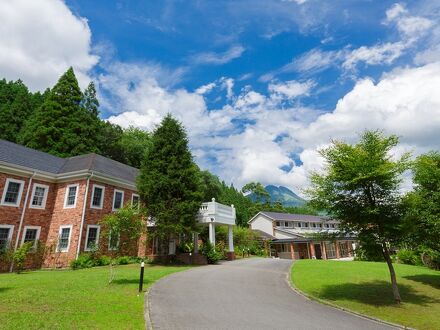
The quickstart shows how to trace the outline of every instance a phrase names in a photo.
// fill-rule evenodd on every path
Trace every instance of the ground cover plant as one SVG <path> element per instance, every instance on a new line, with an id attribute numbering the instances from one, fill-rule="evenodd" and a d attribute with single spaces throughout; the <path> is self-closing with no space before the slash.
<path id="1" fill-rule="evenodd" d="M 299 260 L 293 267 L 291 277 L 293 284 L 300 290 L 310 296 L 363 314 L 406 326 L 419 329 L 440 329 L 440 272 L 425 267 L 400 264 L 395 264 L 402 301 L 401 305 L 396 305 L 392 296 L 387 265 L 382 262 L 366 262 L 356 261 L 352 262 L 312 260 Z"/>
<path id="2" fill-rule="evenodd" d="M 144 299 L 144 294 L 138 295 L 139 265 L 118 266 L 118 272 L 112 284 L 108 285 L 108 267 L 100 267 L 76 270 L 45 270 L 26 272 L 19 274 L 0 274 L 0 316 L 2 320 L 1 329 L 141 329 L 145 328 L 143 315 Z M 187 269 L 187 266 L 171 266 L 145 265 L 144 290 L 157 280 L 169 274 Z"/>

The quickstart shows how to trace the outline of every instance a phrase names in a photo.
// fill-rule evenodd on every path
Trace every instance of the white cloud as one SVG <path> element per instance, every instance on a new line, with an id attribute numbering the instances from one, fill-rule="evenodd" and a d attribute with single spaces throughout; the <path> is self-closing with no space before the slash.
<path id="1" fill-rule="evenodd" d="M 386 11 L 386 17 L 385 24 L 395 23 L 399 31 L 407 37 L 411 38 L 420 36 L 422 34 L 427 30 L 433 26 L 433 22 L 426 18 L 418 16 L 411 16 L 406 8 L 402 4 L 396 3 L 391 8 Z"/>
<path id="2" fill-rule="evenodd" d="M 244 46 L 238 45 L 232 47 L 226 51 L 222 53 L 218 53 L 210 52 L 202 53 L 195 55 L 192 59 L 195 64 L 211 64 L 218 65 L 227 63 L 241 56 L 245 50 Z"/>
<path id="3" fill-rule="evenodd" d="M 73 66 L 81 85 L 83 86 L 89 81 L 88 72 L 97 62 L 99 58 L 91 53 L 91 33 L 86 19 L 73 15 L 64 2 L 57 0 L 38 0 L 32 1 L 22 0 L 0 1 L 0 75 L 10 80 L 22 79 L 31 90 L 42 90 L 53 85 L 62 73 L 66 71 L 69 66 Z"/>
<path id="4" fill-rule="evenodd" d="M 195 93 L 198 94 L 202 95 L 208 93 L 215 87 L 216 87 L 216 83 L 212 82 L 201 86 L 195 90 Z"/>
<path id="5" fill-rule="evenodd" d="M 275 97 L 279 97 L 283 98 L 292 99 L 302 96 L 309 95 L 311 88 L 315 85 L 313 81 L 310 80 L 302 83 L 297 81 L 292 80 L 290 81 L 274 83 L 269 84 L 268 89 L 271 94 Z"/>

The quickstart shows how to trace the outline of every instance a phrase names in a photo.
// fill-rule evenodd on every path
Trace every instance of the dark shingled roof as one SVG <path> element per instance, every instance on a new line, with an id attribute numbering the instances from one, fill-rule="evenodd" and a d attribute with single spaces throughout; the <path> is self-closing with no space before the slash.
<path id="1" fill-rule="evenodd" d="M 120 179 L 133 183 L 135 183 L 139 170 L 135 168 L 107 158 L 96 154 L 89 154 L 66 158 L 62 158 L 51 155 L 47 153 L 28 148 L 5 140 L 0 140 L 0 161 L 10 164 L 26 167 L 34 170 L 46 172 L 54 174 L 62 174 L 84 170 L 88 170 L 102 174 L 113 178 Z"/>
<path id="2" fill-rule="evenodd" d="M 329 219 L 328 217 L 317 216 L 311 215 L 297 214 L 293 214 L 276 212 L 274 212 L 263 211 L 259 213 L 262 214 L 277 221 L 297 221 L 314 222 L 333 221 L 337 222 L 337 221 Z"/>

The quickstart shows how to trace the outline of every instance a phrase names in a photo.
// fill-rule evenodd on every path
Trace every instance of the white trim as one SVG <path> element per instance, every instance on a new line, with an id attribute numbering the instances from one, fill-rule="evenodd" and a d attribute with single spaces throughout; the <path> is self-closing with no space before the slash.
<path id="1" fill-rule="evenodd" d="M 35 249 L 36 247 L 37 242 L 39 239 L 40 238 L 41 226 L 25 226 L 23 232 L 21 241 L 21 245 L 25 244 L 24 243 L 25 238 L 27 229 L 33 229 L 37 230 L 36 237 L 32 249 Z"/>
<path id="2" fill-rule="evenodd" d="M 64 205 L 64 209 L 73 208 L 75 208 L 77 203 L 77 200 L 79 192 L 79 184 L 69 184 L 71 185 L 67 185 L 65 191 Z M 68 195 L 68 193 L 71 187 L 76 187 L 75 200 L 73 205 L 67 205 Z"/>
<path id="3" fill-rule="evenodd" d="M 135 196 L 139 198 L 138 204 L 138 208 L 140 204 L 140 195 L 135 193 L 132 193 L 131 202 L 132 207 L 133 205 L 133 200 Z"/>
<path id="4" fill-rule="evenodd" d="M 38 183 L 34 183 L 32 191 L 31 198 L 29 204 L 29 208 L 38 209 L 45 209 L 49 188 L 49 186 L 47 185 L 42 184 Z M 44 188 L 45 190 L 41 206 L 36 205 L 32 205 L 35 194 L 35 192 L 37 187 Z"/>
<path id="5" fill-rule="evenodd" d="M 119 209 L 115 209 L 114 206 L 115 201 L 116 193 L 122 193 L 121 204 L 120 208 L 122 208 L 124 204 L 124 192 L 123 190 L 119 190 L 115 189 L 114 191 L 113 198 L 112 207 L 112 211 L 115 211 Z"/>
<path id="6" fill-rule="evenodd" d="M 64 226 L 60 226 L 58 234 L 58 240 L 56 250 L 56 252 L 68 252 L 70 247 L 71 238 L 72 234 L 72 225 L 62 225 Z M 66 248 L 62 250 L 59 249 L 59 242 L 63 228 L 64 230 L 65 228 L 69 228 L 69 235 L 67 248 Z"/>
<path id="7" fill-rule="evenodd" d="M 92 228 L 97 228 L 97 233 L 95 245 L 98 246 L 99 242 L 100 229 L 100 225 L 89 225 L 87 226 L 86 239 L 85 244 L 84 251 L 90 251 L 92 250 L 88 248 L 89 233 L 89 229 Z"/>
<path id="8" fill-rule="evenodd" d="M 7 178 L 4 186 L 3 193 L 1 201 L 1 205 L 4 206 L 19 207 L 21 202 L 22 193 L 24 188 L 25 181 L 11 178 Z M 15 203 L 6 203 L 5 200 L 7 191 L 9 187 L 9 183 L 11 182 L 20 184 L 19 193 L 18 192 L 17 202 Z"/>
<path id="9" fill-rule="evenodd" d="M 12 225 L 0 224 L 0 228 L 5 228 L 10 229 L 9 234 L 8 232 L 7 244 L 9 244 L 12 240 L 13 233 L 14 229 L 14 225 Z"/>
<path id="10" fill-rule="evenodd" d="M 104 198 L 105 192 L 105 186 L 97 185 L 98 184 L 93 184 L 92 190 L 92 194 L 90 204 L 90 208 L 95 209 L 102 209 L 103 207 Z M 94 198 L 95 188 L 100 188 L 102 189 L 102 193 L 101 197 L 100 204 L 99 206 L 94 206 L 93 203 Z"/>

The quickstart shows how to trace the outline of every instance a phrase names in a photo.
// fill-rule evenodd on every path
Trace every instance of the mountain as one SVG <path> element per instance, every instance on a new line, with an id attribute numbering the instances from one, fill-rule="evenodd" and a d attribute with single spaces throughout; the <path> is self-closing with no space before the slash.
<path id="1" fill-rule="evenodd" d="M 277 187 L 273 185 L 269 185 L 264 188 L 271 196 L 271 203 L 274 203 L 278 201 L 282 203 L 282 205 L 286 207 L 297 206 L 302 206 L 307 202 L 305 200 L 286 187 L 282 186 Z M 251 194 L 247 196 L 252 200 L 255 201 L 255 195 Z"/>

